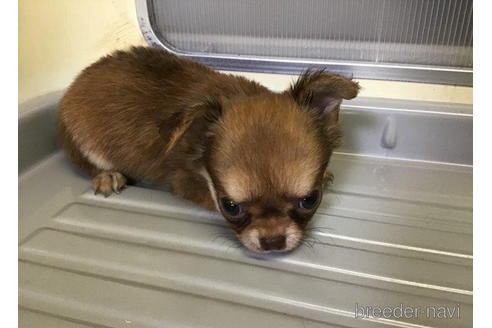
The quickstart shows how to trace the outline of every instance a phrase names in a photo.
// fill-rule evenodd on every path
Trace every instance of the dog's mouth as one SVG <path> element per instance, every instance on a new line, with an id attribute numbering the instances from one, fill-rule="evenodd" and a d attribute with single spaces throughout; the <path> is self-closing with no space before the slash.
<path id="1" fill-rule="evenodd" d="M 283 233 L 278 233 L 272 234 L 257 228 L 246 229 L 240 233 L 236 234 L 240 242 L 248 249 L 257 253 L 287 253 L 297 248 L 302 243 L 303 233 L 301 229 L 293 224 L 289 224 Z"/>

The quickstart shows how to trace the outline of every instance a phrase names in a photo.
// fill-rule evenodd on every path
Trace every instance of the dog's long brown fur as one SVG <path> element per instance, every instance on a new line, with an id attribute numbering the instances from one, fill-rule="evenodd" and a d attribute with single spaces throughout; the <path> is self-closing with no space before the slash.
<path id="1" fill-rule="evenodd" d="M 342 99 L 350 99 L 357 95 L 358 85 L 349 79 L 323 72 L 307 72 L 285 93 L 275 93 L 256 83 L 243 78 L 216 72 L 202 65 L 155 48 L 136 47 L 127 52 L 119 51 L 102 58 L 84 70 L 69 88 L 60 104 L 59 125 L 60 140 L 69 158 L 92 177 L 94 189 L 107 195 L 124 187 L 127 178 L 170 184 L 174 193 L 210 209 L 218 210 L 218 197 L 231 197 L 248 208 L 249 224 L 247 228 L 231 225 L 247 248 L 259 251 L 258 246 L 248 244 L 246 230 L 256 229 L 254 234 L 280 230 L 273 222 L 281 222 L 290 229 L 301 230 L 312 214 L 305 218 L 294 219 L 292 199 L 299 199 L 321 184 L 332 151 L 338 144 L 341 135 L 337 126 L 339 106 Z M 273 215 L 263 215 L 268 208 L 283 218 L 278 220 Z"/>

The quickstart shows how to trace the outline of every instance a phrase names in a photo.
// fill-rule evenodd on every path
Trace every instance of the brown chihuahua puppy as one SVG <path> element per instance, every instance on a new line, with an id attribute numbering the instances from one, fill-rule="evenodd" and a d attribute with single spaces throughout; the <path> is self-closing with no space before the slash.
<path id="1" fill-rule="evenodd" d="M 324 183 L 333 176 L 326 169 L 333 150 L 339 143 L 340 133 L 337 124 L 341 100 L 355 98 L 360 86 L 347 78 L 318 71 L 305 73 L 285 93 L 275 93 L 256 83 L 246 79 L 216 72 L 203 65 L 156 48 L 136 47 L 127 52 L 118 51 L 101 59 L 84 70 L 71 85 L 61 101 L 59 117 L 59 135 L 68 157 L 91 176 L 94 190 L 107 196 L 114 192 L 118 193 L 126 184 L 127 178 L 162 183 L 170 183 L 173 192 L 206 208 L 220 211 L 243 245 L 256 252 L 283 252 L 292 250 L 299 245 L 303 237 L 303 230 L 320 203 Z"/>

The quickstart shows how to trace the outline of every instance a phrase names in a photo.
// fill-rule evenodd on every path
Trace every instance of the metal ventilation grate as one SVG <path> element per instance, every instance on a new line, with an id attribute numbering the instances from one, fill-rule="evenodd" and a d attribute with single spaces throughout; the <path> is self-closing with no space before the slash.
<path id="1" fill-rule="evenodd" d="M 255 70 L 254 64 L 244 64 L 245 60 L 261 62 L 256 68 L 264 71 L 267 63 L 272 63 L 270 71 L 295 71 L 311 65 L 331 65 L 336 69 L 361 77 L 424 81 L 459 84 L 471 84 L 473 33 L 472 16 L 472 1 L 448 0 L 334 0 L 248 0 L 242 1 L 220 0 L 137 0 L 141 25 L 149 41 L 187 55 L 205 58 L 214 66 L 219 67 Z"/>

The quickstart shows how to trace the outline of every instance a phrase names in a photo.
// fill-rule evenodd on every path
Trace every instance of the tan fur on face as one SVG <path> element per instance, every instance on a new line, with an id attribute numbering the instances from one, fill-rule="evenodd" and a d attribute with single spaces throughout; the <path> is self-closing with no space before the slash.
<path id="1" fill-rule="evenodd" d="M 286 243 L 285 248 L 278 251 L 283 252 L 287 252 L 292 250 L 300 244 L 303 236 L 303 231 L 293 222 L 287 218 L 280 219 L 259 219 L 257 220 L 238 235 L 239 240 L 249 249 L 256 252 L 265 252 L 260 245 L 260 238 L 269 236 L 282 235 L 286 235 Z"/>
<path id="2" fill-rule="evenodd" d="M 217 136 L 214 157 L 214 168 L 227 195 L 237 202 L 243 201 L 271 193 L 302 197 L 311 191 L 322 162 L 322 152 L 311 117 L 302 112 L 292 99 L 284 95 L 267 96 L 269 97 L 252 97 L 241 102 L 234 104 L 223 116 L 216 132 Z"/>

